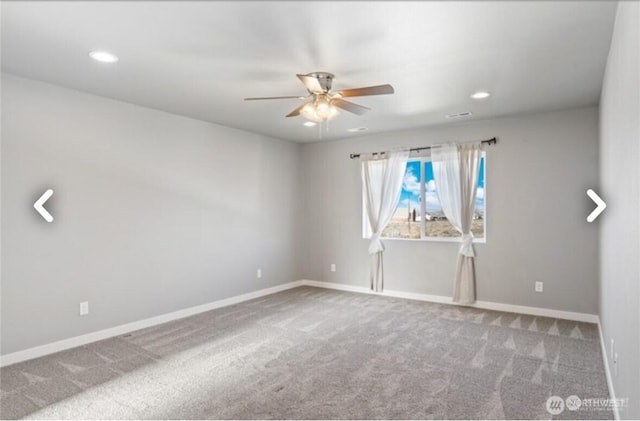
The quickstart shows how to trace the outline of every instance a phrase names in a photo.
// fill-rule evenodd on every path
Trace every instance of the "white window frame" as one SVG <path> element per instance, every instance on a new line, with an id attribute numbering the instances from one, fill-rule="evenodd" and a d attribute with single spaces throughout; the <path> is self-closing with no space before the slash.
<path id="1" fill-rule="evenodd" d="M 421 223 L 420 232 L 421 238 L 380 237 L 386 241 L 388 240 L 397 241 L 430 242 L 459 243 L 461 236 L 455 237 L 440 237 L 426 236 L 426 218 L 424 217 L 426 209 L 426 196 L 425 163 L 431 161 L 429 156 L 410 158 L 407 162 L 420 162 L 420 192 L 421 196 L 420 207 Z M 483 174 L 484 184 L 484 236 L 481 238 L 474 238 L 472 243 L 485 244 L 487 241 L 487 199 L 486 195 L 487 183 L 486 173 L 487 165 L 487 161 L 486 152 L 481 152 L 481 158 L 484 158 Z M 366 209 L 364 193 L 363 187 L 362 203 L 363 239 L 369 239 L 372 235 L 370 227 L 368 223 L 368 217 L 366 213 Z"/>

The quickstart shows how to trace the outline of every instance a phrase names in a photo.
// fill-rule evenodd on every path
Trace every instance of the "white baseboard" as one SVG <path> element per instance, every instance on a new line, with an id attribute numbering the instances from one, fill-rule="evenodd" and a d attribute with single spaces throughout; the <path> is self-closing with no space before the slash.
<path id="1" fill-rule="evenodd" d="M 300 286 L 310 286 L 338 290 L 439 303 L 458 305 L 453 303 L 451 297 L 388 290 L 381 293 L 373 292 L 367 287 L 309 280 L 300 280 L 212 302 L 122 325 L 78 336 L 0 356 L 0 367 L 9 365 L 98 341 L 193 315 L 272 294 Z M 548 309 L 479 301 L 470 307 L 492 310 L 510 312 L 594 323 L 598 323 L 598 316 L 590 314 L 578 313 Z M 610 377 L 608 373 L 608 380 L 610 383 Z"/>
<path id="2" fill-rule="evenodd" d="M 590 323 L 598 323 L 598 316 L 593 314 L 572 312 L 543 308 L 515 305 L 484 301 L 476 301 L 471 307 L 482 309 L 524 314 L 536 316 L 562 319 Z M 435 295 L 386 290 L 380 293 L 373 292 L 367 287 L 356 286 L 336 283 L 307 280 L 299 281 L 304 285 L 347 291 L 372 294 L 430 302 L 457 305 L 461 305 L 453 302 L 451 297 Z"/>
<path id="3" fill-rule="evenodd" d="M 604 335 L 602 329 L 601 323 L 599 317 L 597 322 L 600 340 L 601 346 L 602 355 L 604 364 L 607 383 L 610 396 L 609 396 L 612 400 L 616 400 L 615 392 L 612 380 L 611 373 L 609 365 L 609 359 L 606 348 L 604 340 Z M 615 420 L 620 420 L 619 408 L 616 406 L 612 409 L 614 409 L 614 414 Z"/>
<path id="4" fill-rule="evenodd" d="M 0 367 L 6 366 L 79 346 L 132 332 L 141 329 L 183 318 L 200 313 L 235 304 L 279 292 L 303 285 L 300 281 L 292 282 L 224 299 L 145 319 L 98 331 L 19 351 L 0 356 Z"/>
<path id="5" fill-rule="evenodd" d="M 500 311 L 518 313 L 536 316 L 553 318 L 590 323 L 597 323 L 598 316 L 594 314 L 573 312 L 551 309 L 507 304 L 492 302 L 478 301 L 472 306 L 483 309 Z"/>
<path id="6" fill-rule="evenodd" d="M 309 286 L 321 288 L 339 290 L 343 291 L 363 293 L 370 294 L 380 294 L 373 291 L 366 287 L 357 286 L 345 284 L 319 281 L 307 280 L 300 280 L 301 284 L 305 286 Z"/>

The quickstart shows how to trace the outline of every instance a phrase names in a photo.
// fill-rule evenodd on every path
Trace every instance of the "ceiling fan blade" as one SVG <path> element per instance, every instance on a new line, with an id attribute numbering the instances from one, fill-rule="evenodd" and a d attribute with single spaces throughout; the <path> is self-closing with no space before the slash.
<path id="1" fill-rule="evenodd" d="M 301 96 L 278 96 L 274 97 L 258 97 L 244 98 L 245 101 L 256 100 L 262 100 L 281 99 L 305 99 L 305 97 Z"/>
<path id="2" fill-rule="evenodd" d="M 392 94 L 394 93 L 394 88 L 388 84 L 384 84 L 386 85 L 381 85 L 359 88 L 342 90 L 337 92 L 339 94 L 343 97 L 352 97 L 373 95 Z"/>
<path id="3" fill-rule="evenodd" d="M 331 104 L 342 109 L 347 111 L 358 115 L 362 115 L 367 112 L 370 108 L 363 106 L 347 101 L 343 100 L 339 98 L 336 98 L 331 101 Z"/>
<path id="4" fill-rule="evenodd" d="M 306 75 L 301 74 L 296 75 L 304 85 L 309 92 L 314 93 L 323 93 L 324 91 L 318 79 L 314 77 Z"/>
<path id="5" fill-rule="evenodd" d="M 294 117 L 299 115 L 302 109 L 308 103 L 304 103 L 285 116 L 288 117 Z"/>

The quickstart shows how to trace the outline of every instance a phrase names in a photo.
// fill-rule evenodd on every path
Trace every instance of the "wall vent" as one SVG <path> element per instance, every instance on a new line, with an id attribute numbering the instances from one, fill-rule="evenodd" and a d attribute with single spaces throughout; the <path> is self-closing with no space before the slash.
<path id="1" fill-rule="evenodd" d="M 459 112 L 461 113 L 457 113 L 446 115 L 446 118 L 453 119 L 468 117 L 472 115 L 474 113 L 470 112 Z"/>

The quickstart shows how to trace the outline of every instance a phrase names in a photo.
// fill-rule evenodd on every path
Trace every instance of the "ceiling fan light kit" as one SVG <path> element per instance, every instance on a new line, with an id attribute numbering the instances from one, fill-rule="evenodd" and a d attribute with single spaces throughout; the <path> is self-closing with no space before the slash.
<path id="1" fill-rule="evenodd" d="M 311 121 L 316 122 L 320 122 L 334 118 L 338 113 L 336 107 L 331 104 L 331 99 L 325 94 L 317 96 L 314 101 L 305 104 L 300 111 L 301 115 Z"/>
<path id="2" fill-rule="evenodd" d="M 286 117 L 292 117 L 300 115 L 309 120 L 318 123 L 324 122 L 333 118 L 339 114 L 338 108 L 359 115 L 363 114 L 371 108 L 366 107 L 344 100 L 344 97 L 368 96 L 372 95 L 393 94 L 394 90 L 392 86 L 388 84 L 361 88 L 349 89 L 338 91 L 332 91 L 332 82 L 334 78 L 333 74 L 326 72 L 313 72 L 308 74 L 298 74 L 297 76 L 310 94 L 304 97 L 296 96 L 262 97 L 254 98 L 245 98 L 245 100 L 286 99 L 309 99 L 311 100 L 291 111 Z"/>

